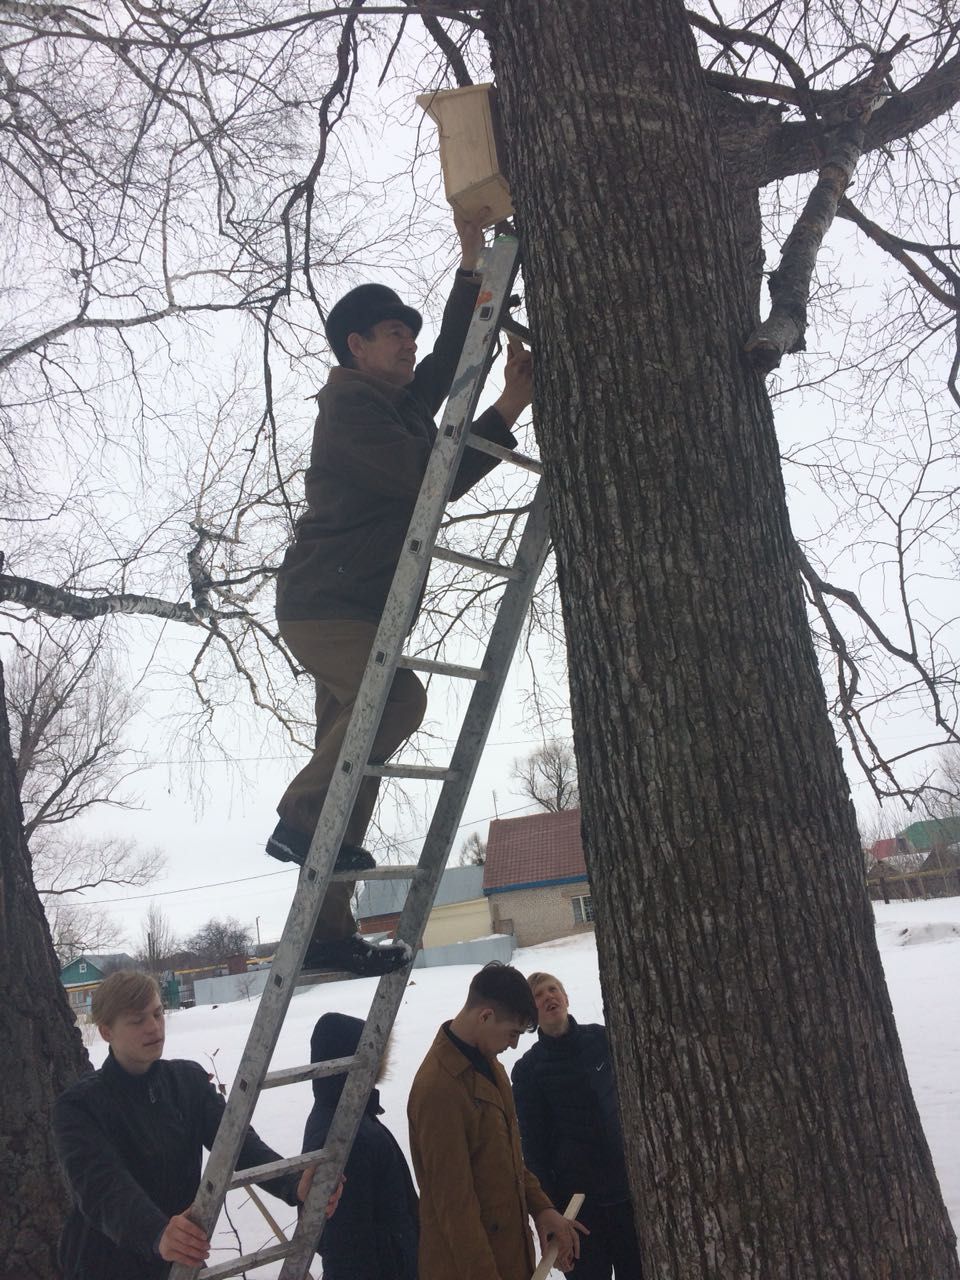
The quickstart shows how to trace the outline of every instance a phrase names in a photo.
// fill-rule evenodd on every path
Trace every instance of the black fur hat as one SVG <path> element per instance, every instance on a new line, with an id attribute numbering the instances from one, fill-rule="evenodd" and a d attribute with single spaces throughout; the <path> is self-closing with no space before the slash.
<path id="1" fill-rule="evenodd" d="M 324 331 L 340 365 L 350 365 L 351 359 L 347 339 L 352 332 L 363 333 L 382 320 L 397 319 L 408 325 L 416 336 L 419 332 L 423 322 L 419 311 L 405 305 L 394 291 L 381 284 L 364 284 L 355 288 L 342 297 L 328 312 Z"/>

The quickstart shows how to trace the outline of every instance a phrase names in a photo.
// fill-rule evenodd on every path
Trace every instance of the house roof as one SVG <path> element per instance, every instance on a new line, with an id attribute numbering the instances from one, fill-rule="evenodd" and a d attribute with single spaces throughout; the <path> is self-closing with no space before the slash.
<path id="1" fill-rule="evenodd" d="M 901 855 L 915 854 L 917 851 L 909 838 L 902 834 L 894 837 L 877 840 L 869 851 L 876 861 L 881 861 L 896 855 Z"/>
<path id="2" fill-rule="evenodd" d="M 893 856 L 897 853 L 897 838 L 893 838 L 877 840 L 869 851 L 876 861 L 881 861 Z"/>
<path id="3" fill-rule="evenodd" d="M 62 981 L 67 973 L 82 962 L 96 970 L 102 977 L 108 967 L 113 969 L 122 968 L 136 968 L 136 961 L 126 953 L 118 953 L 100 954 L 84 953 L 76 957 L 66 965 L 61 968 L 60 975 Z M 92 978 L 85 976 L 81 976 L 78 969 L 77 976 L 78 980 L 65 985 L 85 986 L 91 984 Z"/>
<path id="4" fill-rule="evenodd" d="M 102 970 L 105 965 L 111 964 L 122 966 L 135 966 L 136 962 L 128 953 L 115 953 L 84 954 L 75 958 L 92 963 Z"/>
<path id="5" fill-rule="evenodd" d="M 556 812 L 544 812 L 513 819 L 493 820 L 489 827 L 483 883 L 483 891 L 487 894 L 520 887 L 528 887 L 586 878 L 587 874 L 580 835 L 580 812 L 579 808 Z"/>
<path id="6" fill-rule="evenodd" d="M 915 822 L 897 834 L 910 840 L 918 851 L 925 852 L 937 846 L 949 845 L 960 841 L 960 815 L 953 815 L 944 817 Z"/>
<path id="7" fill-rule="evenodd" d="M 397 913 L 401 911 L 411 883 L 408 878 L 388 881 L 372 881 L 365 883 L 358 895 L 357 917 L 363 919 Z M 448 867 L 443 873 L 433 906 L 440 906 L 469 901 L 482 897 L 484 867 L 476 866 Z"/>

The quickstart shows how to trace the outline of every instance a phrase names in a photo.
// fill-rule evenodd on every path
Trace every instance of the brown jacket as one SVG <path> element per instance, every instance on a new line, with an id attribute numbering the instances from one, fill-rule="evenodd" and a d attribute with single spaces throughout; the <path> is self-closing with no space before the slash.
<path id="1" fill-rule="evenodd" d="M 528 1217 L 552 1206 L 536 1178 L 524 1167 L 516 1115 L 509 1081 L 499 1062 L 492 1062 L 497 1086 L 478 1072 L 441 1029 L 415 1077 L 408 1102 L 411 1152 L 420 1192 L 419 1280 L 529 1280 L 536 1264 Z"/>
<path id="2" fill-rule="evenodd" d="M 334 368 L 319 395 L 310 464 L 305 476 L 307 510 L 297 523 L 294 542 L 286 552 L 277 580 L 277 617 L 281 620 L 358 620 L 379 622 L 437 431 L 434 419 L 450 388 L 479 289 L 476 276 L 458 274 L 446 307 L 435 350 L 418 364 L 412 383 L 404 389 L 352 369 Z M 466 448 L 450 496 L 457 499 L 498 464 L 494 457 Z M 498 412 L 491 407 L 474 422 L 472 431 L 507 448 L 517 443 Z"/>

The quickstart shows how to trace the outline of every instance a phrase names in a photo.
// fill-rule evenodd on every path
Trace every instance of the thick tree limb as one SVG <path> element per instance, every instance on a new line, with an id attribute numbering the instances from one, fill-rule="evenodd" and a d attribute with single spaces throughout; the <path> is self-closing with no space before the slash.
<path id="1" fill-rule="evenodd" d="M 147 615 L 198 626 L 213 612 L 208 606 L 198 608 L 185 602 L 167 601 L 156 597 L 134 593 L 107 593 L 96 596 L 82 596 L 63 588 L 31 579 L 0 574 L 0 602 L 14 603 L 56 617 L 70 617 L 80 620 L 87 620 L 109 614 Z"/>
<path id="2" fill-rule="evenodd" d="M 99 31 L 90 23 L 100 20 L 77 7 L 55 4 L 24 4 L 14 0 L 0 0 L 0 25 L 17 25 L 9 19 L 23 19 L 34 35 L 58 38 L 68 37 L 116 47 L 168 50 L 173 39 L 179 50 L 187 53 L 202 47 L 234 42 L 265 34 L 306 27 L 330 18 L 350 16 L 355 10 L 352 4 L 334 5 L 320 9 L 306 9 L 299 13 L 254 25 L 233 27 L 181 38 L 174 29 L 162 37 L 135 36 L 128 30 L 115 34 Z M 479 24 L 472 14 L 484 10 L 483 0 L 473 4 L 458 6 L 418 4 L 417 8 L 425 14 L 459 22 L 475 29 Z M 404 4 L 370 5 L 366 12 L 369 16 L 399 16 L 405 13 Z M 54 25 L 49 29 L 41 28 L 38 23 L 45 20 Z"/>
<path id="3" fill-rule="evenodd" d="M 420 0 L 406 0 L 411 8 L 419 13 L 426 29 L 439 47 L 452 71 L 459 87 L 466 87 L 473 84 L 461 51 L 457 44 L 445 29 L 436 15 L 429 12 L 431 7 Z"/>
<path id="4" fill-rule="evenodd" d="M 210 302 L 186 304 L 171 303 L 166 307 L 133 316 L 90 316 L 82 314 L 40 333 L 0 354 L 0 370 L 4 370 L 22 357 L 40 350 L 72 333 L 87 330 L 117 331 L 144 326 L 156 325 L 169 318 L 202 313 L 215 313 L 246 310 L 250 304 L 242 299 L 235 302 Z"/>
<path id="5" fill-rule="evenodd" d="M 908 41 L 904 36 L 888 50 L 877 56 L 868 76 L 854 87 L 852 95 L 843 108 L 849 117 L 839 132 L 834 134 L 816 183 L 797 222 L 785 243 L 780 266 L 769 278 L 772 306 L 770 315 L 748 338 L 744 348 L 757 366 L 766 373 L 777 367 L 784 354 L 805 349 L 806 304 L 821 244 L 835 217 L 839 203 L 852 178 L 864 146 L 865 129 L 880 99 L 883 81 L 889 74 L 894 59 Z"/>
<path id="6" fill-rule="evenodd" d="M 740 43 L 762 50 L 782 65 L 794 83 L 794 100 L 809 118 L 814 118 L 816 107 L 807 75 L 797 61 L 780 45 L 768 36 L 746 28 L 734 28 L 716 23 L 691 10 L 686 10 L 686 16 L 693 27 L 702 31 L 722 45 L 728 47 Z"/>
<path id="7" fill-rule="evenodd" d="M 906 91 L 894 95 L 875 110 L 864 131 L 863 152 L 868 153 L 913 134 L 960 102 L 960 53 L 924 77 Z M 767 116 L 758 120 L 758 132 L 751 137 L 743 134 L 737 143 L 740 164 L 751 163 L 755 165 L 755 180 L 759 186 L 818 167 L 822 144 L 831 149 L 834 135 L 842 130 L 843 124 L 818 128 L 808 122 L 773 124 Z M 766 140 L 759 135 L 759 129 L 767 133 Z"/>
<path id="8" fill-rule="evenodd" d="M 849 126 L 845 138 L 838 143 L 825 164 L 798 220 L 784 245 L 781 264 L 768 278 L 772 304 L 770 315 L 752 333 L 745 344 L 745 349 L 757 367 L 767 374 L 778 366 L 783 355 L 805 349 L 806 309 L 814 269 L 822 242 L 834 219 L 840 199 L 850 182 L 861 153 L 863 126 L 858 122 Z"/>
<path id="9" fill-rule="evenodd" d="M 705 70 L 704 75 L 705 81 L 710 87 L 749 97 L 768 99 L 792 105 L 800 105 L 800 96 L 794 87 L 764 80 L 711 70 Z"/>

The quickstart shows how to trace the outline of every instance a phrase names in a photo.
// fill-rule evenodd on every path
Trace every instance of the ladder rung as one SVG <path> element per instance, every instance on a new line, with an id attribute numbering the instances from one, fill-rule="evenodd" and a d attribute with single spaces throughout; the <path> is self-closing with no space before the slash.
<path id="1" fill-rule="evenodd" d="M 371 870 L 359 872 L 354 871 L 340 872 L 335 872 L 330 879 L 336 882 L 347 882 L 381 880 L 404 880 L 411 879 L 420 869 L 416 863 L 411 865 L 400 865 L 380 866 Z"/>
<path id="2" fill-rule="evenodd" d="M 315 1079 L 343 1074 L 349 1070 L 357 1060 L 355 1054 L 347 1057 L 308 1064 L 304 1066 L 277 1070 L 266 1075 L 261 1085 L 262 1089 L 296 1083 L 309 1079 Z"/>
<path id="3" fill-rule="evenodd" d="M 477 450 L 511 463 L 540 476 L 543 470 L 542 463 L 538 460 L 487 440 L 470 432 L 467 437 L 467 445 Z"/>
<path id="4" fill-rule="evenodd" d="M 398 659 L 398 666 L 430 674 L 437 674 L 473 680 L 479 682 L 490 680 L 490 674 L 484 669 L 403 655 Z"/>
<path id="5" fill-rule="evenodd" d="M 397 764 L 393 765 L 367 765 L 364 770 L 365 775 L 370 776 L 404 778 L 449 781 L 455 781 L 459 776 L 459 772 L 446 767 L 422 766 Z M 355 876 L 359 879 L 363 876 Z"/>
<path id="6" fill-rule="evenodd" d="M 314 1151 L 235 1171 L 228 1185 L 233 1188 L 254 1183 L 265 1182 L 286 1174 L 300 1171 L 310 1166 L 327 1162 L 330 1158 L 323 1148 Z"/>
<path id="7" fill-rule="evenodd" d="M 432 553 L 433 558 L 464 566 L 473 570 L 518 581 L 524 577 L 523 571 L 513 567 L 461 554 L 442 547 L 435 547 Z"/>
<path id="8" fill-rule="evenodd" d="M 281 1243 L 266 1247 L 254 1253 L 245 1255 L 205 1268 L 198 1273 L 197 1280 L 224 1280 L 224 1278 L 241 1274 L 245 1270 L 287 1257 L 295 1249 L 295 1243 L 292 1239 Z"/>

